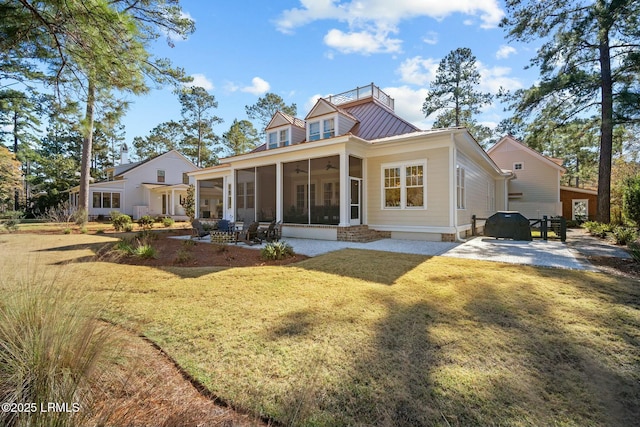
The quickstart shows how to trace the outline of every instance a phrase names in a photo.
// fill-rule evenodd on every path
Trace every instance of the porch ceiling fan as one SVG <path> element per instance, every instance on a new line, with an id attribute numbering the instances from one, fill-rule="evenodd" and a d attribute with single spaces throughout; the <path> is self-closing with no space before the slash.
<path id="1" fill-rule="evenodd" d="M 295 170 L 296 174 L 298 174 L 302 172 L 303 173 L 307 173 L 307 171 L 300 168 L 298 163 L 297 166 Z"/>
<path id="2" fill-rule="evenodd" d="M 329 160 L 326 166 L 326 170 L 334 169 L 338 169 L 338 167 L 332 165 L 330 160 Z"/>

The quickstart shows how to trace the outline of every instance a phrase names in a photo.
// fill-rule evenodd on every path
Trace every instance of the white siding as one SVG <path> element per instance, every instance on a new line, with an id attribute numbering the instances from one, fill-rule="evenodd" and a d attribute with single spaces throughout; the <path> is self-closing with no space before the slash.
<path id="1" fill-rule="evenodd" d="M 434 149 L 426 149 L 399 154 L 376 157 L 369 157 L 367 161 L 367 184 L 366 188 L 367 200 L 367 222 L 372 225 L 395 226 L 447 227 L 449 223 L 449 176 L 448 167 L 449 161 L 448 148 L 438 148 Z M 426 161 L 426 203 L 427 209 L 382 209 L 383 188 L 381 166 L 386 163 L 401 162 L 411 163 L 412 161 L 419 162 Z"/>
<path id="2" fill-rule="evenodd" d="M 459 150 L 457 150 L 457 164 L 465 169 L 465 190 L 466 198 L 465 209 L 457 209 L 457 225 L 466 225 L 471 223 L 471 218 L 474 214 L 478 217 L 485 218 L 496 212 L 495 209 L 489 210 L 488 202 L 490 185 L 493 187 L 493 194 L 497 196 L 496 186 L 496 182 L 487 171 L 472 160 Z M 493 207 L 498 205 L 494 198 Z"/>

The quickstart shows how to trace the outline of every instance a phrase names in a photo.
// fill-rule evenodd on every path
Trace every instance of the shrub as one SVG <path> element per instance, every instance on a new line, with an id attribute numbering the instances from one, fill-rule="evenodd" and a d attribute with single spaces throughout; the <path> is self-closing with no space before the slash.
<path id="1" fill-rule="evenodd" d="M 635 241 L 637 237 L 637 232 L 635 228 L 622 226 L 617 226 L 613 228 L 612 233 L 615 239 L 616 244 L 621 245 L 626 245 L 631 242 Z"/>
<path id="2" fill-rule="evenodd" d="M 105 233 L 103 229 L 101 228 L 100 228 L 96 230 L 96 234 L 103 234 Z"/>
<path id="3" fill-rule="evenodd" d="M 12 404 L 39 404 L 43 402 L 62 402 L 80 404 L 76 414 L 35 410 L 27 412 L 0 412 L 0 425 L 11 426 L 67 426 L 82 425 L 83 409 L 90 406 L 88 381 L 91 373 L 110 345 L 109 330 L 97 322 L 100 315 L 99 310 L 90 306 L 84 298 L 78 296 L 76 289 L 34 279 L 24 283 L 0 283 L 0 287 L 5 289 L 0 307 L 0 384 L 0 402 Z"/>
<path id="4" fill-rule="evenodd" d="M 64 229 L 63 232 L 63 233 L 69 235 L 67 234 L 71 234 L 72 231 L 71 228 L 68 227 Z"/>
<path id="5" fill-rule="evenodd" d="M 147 215 L 143 215 L 138 221 L 138 225 L 144 230 L 149 230 L 153 228 L 154 220 L 151 216 Z"/>
<path id="6" fill-rule="evenodd" d="M 130 216 L 122 213 L 118 211 L 112 211 L 110 214 L 111 221 L 116 231 L 131 231 L 133 227 L 132 224 L 132 220 Z"/>
<path id="7" fill-rule="evenodd" d="M 184 246 L 177 251 L 175 262 L 180 264 L 188 262 L 192 260 L 193 256 Z"/>
<path id="8" fill-rule="evenodd" d="M 9 232 L 17 231 L 18 229 L 18 224 L 20 223 L 20 219 L 12 218 L 5 220 L 3 223 L 4 228 Z"/>
<path id="9" fill-rule="evenodd" d="M 607 233 L 612 232 L 613 228 L 612 224 L 606 224 L 594 221 L 588 221 L 583 223 L 583 227 L 587 229 L 591 235 L 602 238 L 606 237 Z"/>
<path id="10" fill-rule="evenodd" d="M 639 244 L 635 242 L 631 242 L 628 246 L 630 255 L 631 255 L 636 262 L 640 262 L 640 244 Z"/>
<path id="11" fill-rule="evenodd" d="M 169 217 L 163 217 L 162 219 L 162 223 L 165 227 L 169 227 L 173 226 L 175 222 L 173 218 Z"/>
<path id="12" fill-rule="evenodd" d="M 288 243 L 281 241 L 268 243 L 261 250 L 261 255 L 262 259 L 269 260 L 280 260 L 285 258 L 294 256 L 295 254 L 294 250 Z"/>
<path id="13" fill-rule="evenodd" d="M 149 244 L 141 244 L 141 245 L 134 249 L 133 253 L 137 256 L 141 258 L 148 259 L 157 257 L 157 252 L 155 248 Z"/>
<path id="14" fill-rule="evenodd" d="M 636 225 L 640 226 L 640 175 L 639 175 L 625 181 L 623 189 L 623 213 L 628 220 L 634 221 Z"/>

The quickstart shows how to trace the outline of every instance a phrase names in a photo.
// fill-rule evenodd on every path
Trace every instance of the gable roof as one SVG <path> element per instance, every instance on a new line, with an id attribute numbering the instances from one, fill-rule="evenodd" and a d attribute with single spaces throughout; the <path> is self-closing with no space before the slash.
<path id="1" fill-rule="evenodd" d="M 284 125 L 292 125 L 301 128 L 305 129 L 305 124 L 304 120 L 295 117 L 285 113 L 281 111 L 277 111 L 274 115 L 269 123 L 265 129 L 266 130 L 274 127 L 278 127 Z"/>
<path id="2" fill-rule="evenodd" d="M 535 157 L 536 157 L 544 163 L 553 168 L 558 170 L 563 173 L 567 171 L 562 165 L 562 160 L 554 158 L 548 157 L 529 147 L 511 135 L 508 135 L 503 137 L 495 144 L 486 151 L 489 155 L 499 147 L 503 145 L 508 144 L 515 147 L 520 150 L 524 151 Z"/>
<path id="3" fill-rule="evenodd" d="M 358 118 L 354 116 L 346 109 L 339 107 L 334 104 L 323 98 L 320 98 L 305 118 L 306 120 L 316 117 L 324 115 L 335 112 L 337 112 L 347 117 L 348 117 L 354 121 L 358 121 Z"/>
<path id="4" fill-rule="evenodd" d="M 192 165 L 194 169 L 198 169 L 198 167 L 181 153 L 174 149 L 150 158 L 143 161 L 121 165 L 114 167 L 114 176 L 121 176 L 126 174 L 137 168 L 166 155 L 170 153 L 174 153 L 179 155 L 182 159 Z"/>

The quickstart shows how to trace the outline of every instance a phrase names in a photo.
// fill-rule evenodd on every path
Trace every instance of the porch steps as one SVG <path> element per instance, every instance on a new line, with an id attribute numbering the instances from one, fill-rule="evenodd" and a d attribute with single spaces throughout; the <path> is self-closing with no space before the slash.
<path id="1" fill-rule="evenodd" d="M 359 226 L 342 227 L 338 227 L 337 232 L 337 240 L 340 241 L 356 242 L 365 243 L 391 237 L 391 232 L 384 231 L 380 231 L 369 229 L 367 225 L 357 225 Z"/>

